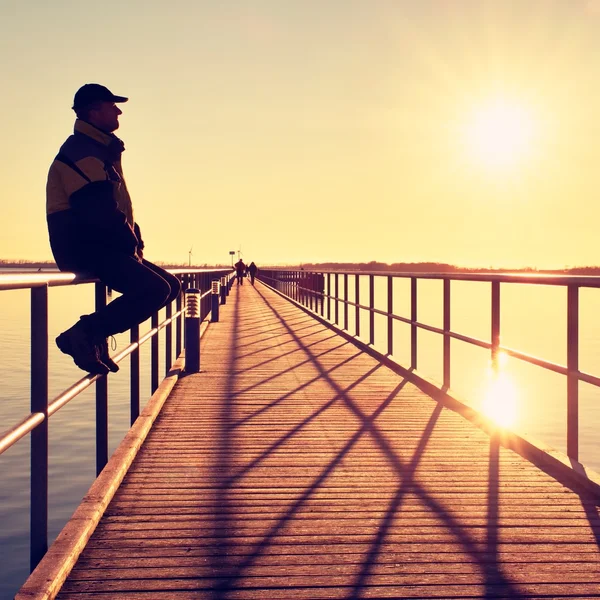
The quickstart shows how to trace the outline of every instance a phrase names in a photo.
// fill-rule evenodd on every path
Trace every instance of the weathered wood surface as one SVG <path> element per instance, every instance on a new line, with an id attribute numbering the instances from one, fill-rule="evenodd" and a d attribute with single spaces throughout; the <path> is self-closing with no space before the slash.
<path id="1" fill-rule="evenodd" d="M 87 598 L 180 600 L 202 598 L 276 599 L 365 598 L 585 598 L 600 597 L 600 515 L 595 501 L 570 490 L 440 404 L 271 291 L 247 285 L 233 288 L 218 324 L 211 325 L 202 343 L 202 372 L 180 381 L 59 596 L 62 600 Z"/>

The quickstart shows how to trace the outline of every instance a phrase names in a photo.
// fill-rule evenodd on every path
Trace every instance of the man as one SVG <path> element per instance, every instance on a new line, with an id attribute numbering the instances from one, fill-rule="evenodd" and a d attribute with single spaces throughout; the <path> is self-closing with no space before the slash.
<path id="1" fill-rule="evenodd" d="M 75 94 L 73 108 L 77 116 L 73 134 L 65 142 L 50 167 L 47 184 L 47 218 L 51 248 L 59 270 L 87 274 L 96 278 L 122 295 L 97 312 L 82 316 L 76 324 L 55 339 L 60 351 L 72 356 L 77 366 L 90 373 L 101 374 L 118 370 L 118 365 L 109 357 L 107 337 L 125 331 L 149 318 L 152 314 L 176 298 L 180 291 L 180 284 L 177 278 L 143 258 L 143 243 L 139 227 L 135 220 L 131 201 L 123 176 L 121 161 L 124 143 L 112 133 L 118 129 L 121 110 L 117 105 L 126 102 L 128 98 L 115 95 L 106 87 L 93 83 L 82 86 Z"/>
<path id="2" fill-rule="evenodd" d="M 247 269 L 249 273 L 252 286 L 254 286 L 254 282 L 256 274 L 258 270 L 258 268 L 253 261 L 252 261 L 248 267 L 248 269 Z"/>
<path id="3" fill-rule="evenodd" d="M 246 268 L 246 266 L 242 259 L 239 259 L 237 263 L 234 265 L 236 270 L 236 276 L 238 285 L 243 285 L 243 278 L 245 274 Z"/>

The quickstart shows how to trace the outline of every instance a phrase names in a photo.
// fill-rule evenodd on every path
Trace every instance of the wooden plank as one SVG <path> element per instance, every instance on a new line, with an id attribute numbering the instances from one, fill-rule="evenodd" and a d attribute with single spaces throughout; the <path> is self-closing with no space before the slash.
<path id="1" fill-rule="evenodd" d="M 299 600 L 305 598 L 433 598 L 600 597 L 600 512 L 595 498 L 583 492 L 577 493 L 506 448 L 459 415 L 441 406 L 404 379 L 263 286 L 233 288 L 218 324 L 209 327 L 202 341 L 202 373 L 181 378 L 58 597 L 63 599 L 108 597 L 112 600 L 218 598 Z"/>

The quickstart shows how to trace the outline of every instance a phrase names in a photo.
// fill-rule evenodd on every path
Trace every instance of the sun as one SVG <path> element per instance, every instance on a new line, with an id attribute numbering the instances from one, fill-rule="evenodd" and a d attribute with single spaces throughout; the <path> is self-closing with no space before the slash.
<path id="1" fill-rule="evenodd" d="M 474 109 L 467 119 L 464 129 L 466 146 L 471 159 L 490 168 L 506 168 L 518 166 L 531 156 L 533 145 L 535 129 L 535 121 L 532 114 L 525 105 L 506 98 L 496 98 Z"/>

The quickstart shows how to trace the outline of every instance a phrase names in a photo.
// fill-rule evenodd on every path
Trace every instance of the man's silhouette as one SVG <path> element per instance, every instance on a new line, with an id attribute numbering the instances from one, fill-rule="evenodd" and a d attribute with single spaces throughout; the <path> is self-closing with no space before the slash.
<path id="1" fill-rule="evenodd" d="M 236 270 L 236 276 L 238 284 L 239 285 L 243 285 L 243 279 L 245 274 L 246 268 L 246 266 L 242 260 L 243 259 L 239 259 L 237 263 L 234 265 Z"/>
<path id="2" fill-rule="evenodd" d="M 258 267 L 256 266 L 254 262 L 251 262 L 247 269 L 250 275 L 251 284 L 254 286 L 254 282 L 256 273 L 258 271 Z"/>

